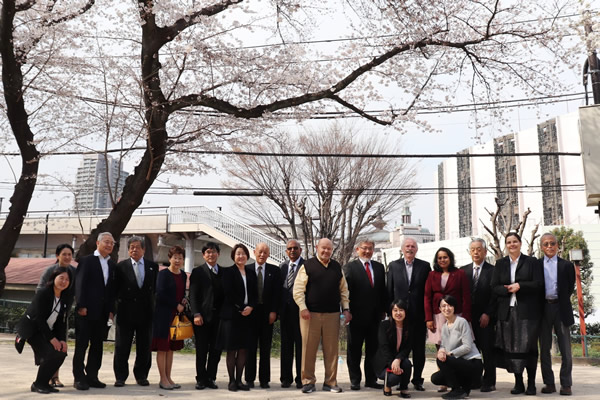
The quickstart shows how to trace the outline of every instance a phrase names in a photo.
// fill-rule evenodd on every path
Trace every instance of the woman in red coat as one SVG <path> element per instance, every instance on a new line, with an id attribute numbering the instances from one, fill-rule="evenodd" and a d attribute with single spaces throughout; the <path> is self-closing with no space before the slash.
<path id="1" fill-rule="evenodd" d="M 447 248 L 442 247 L 437 250 L 435 255 L 433 264 L 434 268 L 429 274 L 426 282 L 424 299 L 426 323 L 428 331 L 428 342 L 435 344 L 438 350 L 441 342 L 441 328 L 446 321 L 440 310 L 439 305 L 442 298 L 447 295 L 451 295 L 457 300 L 458 304 L 455 309 L 455 313 L 470 322 L 471 320 L 471 309 L 470 286 L 468 279 L 463 270 L 456 268 L 454 254 Z M 443 386 L 440 391 L 444 391 L 447 389 Z"/>

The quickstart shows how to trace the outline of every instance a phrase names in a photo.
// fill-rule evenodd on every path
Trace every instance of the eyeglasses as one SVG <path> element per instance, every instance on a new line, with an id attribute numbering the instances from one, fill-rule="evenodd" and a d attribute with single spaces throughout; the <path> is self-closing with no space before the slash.
<path id="1" fill-rule="evenodd" d="M 287 247 L 287 251 L 299 250 L 299 246 L 290 246 L 292 247 Z"/>
<path id="2" fill-rule="evenodd" d="M 558 243 L 554 241 L 549 241 L 551 242 L 543 242 L 542 245 L 544 247 L 551 247 L 556 245 Z"/>

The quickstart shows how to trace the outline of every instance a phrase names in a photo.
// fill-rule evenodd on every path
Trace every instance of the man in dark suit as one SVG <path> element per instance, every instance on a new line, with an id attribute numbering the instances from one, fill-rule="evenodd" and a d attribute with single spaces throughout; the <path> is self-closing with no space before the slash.
<path id="1" fill-rule="evenodd" d="M 347 326 L 348 345 L 347 350 L 347 362 L 352 390 L 360 390 L 361 374 L 360 366 L 362 355 L 363 342 L 365 346 L 365 358 L 364 365 L 365 387 L 382 389 L 383 385 L 377 383 L 377 377 L 373 366 L 373 362 L 378 345 L 378 333 L 380 321 L 384 318 L 387 307 L 385 280 L 385 270 L 382 264 L 371 260 L 374 250 L 374 242 L 366 239 L 359 242 L 356 247 L 357 259 L 343 266 L 343 270 L 348 286 L 350 298 L 350 312 L 352 316 L 352 320 Z"/>
<path id="2" fill-rule="evenodd" d="M 156 281 L 159 268 L 157 264 L 145 258 L 145 246 L 143 237 L 133 236 L 127 240 L 129 258 L 117 264 L 115 271 L 115 288 L 117 304 L 115 348 L 113 366 L 116 381 L 114 386 L 123 387 L 129 374 L 129 366 L 128 362 L 134 335 L 136 342 L 136 356 L 133 371 L 136 382 L 142 386 L 149 386 L 148 375 L 151 365 L 151 339 Z"/>
<path id="3" fill-rule="evenodd" d="M 259 380 L 261 388 L 269 388 L 270 374 L 270 362 L 273 331 L 273 325 L 277 318 L 279 308 L 282 285 L 281 280 L 281 273 L 277 266 L 265 263 L 271 253 L 267 243 L 258 243 L 254 252 L 256 262 L 250 267 L 255 271 L 257 278 L 257 285 L 258 299 L 256 308 L 252 312 L 253 331 L 249 333 L 252 341 L 248 349 L 245 372 L 245 379 L 248 386 L 252 388 L 256 377 L 257 362 L 256 358 L 257 346 L 260 347 Z"/>
<path id="4" fill-rule="evenodd" d="M 496 390 L 495 386 L 496 380 L 496 369 L 494 357 L 494 323 L 493 318 L 496 308 L 495 298 L 493 295 L 491 287 L 491 281 L 493 273 L 493 266 L 484 260 L 487 254 L 486 242 L 482 239 L 476 238 L 471 241 L 469 247 L 469 251 L 473 262 L 462 267 L 469 281 L 471 292 L 471 302 L 472 326 L 476 345 L 482 353 L 485 371 L 482 382 L 481 388 L 481 392 L 490 392 Z"/>
<path id="5" fill-rule="evenodd" d="M 552 340 L 552 329 L 556 333 L 561 356 L 560 383 L 560 395 L 572 395 L 572 360 L 570 338 L 570 326 L 574 324 L 573 311 L 570 300 L 572 294 L 574 290 L 575 278 L 575 269 L 572 263 L 557 256 L 558 250 L 558 240 L 552 233 L 546 233 L 540 238 L 541 247 L 545 257 L 538 259 L 544 270 L 545 294 L 545 300 L 539 340 L 540 344 L 540 358 L 543 381 L 545 385 L 542 389 L 542 393 L 551 393 L 556 392 L 551 356 Z"/>
<path id="6" fill-rule="evenodd" d="M 215 382 L 219 362 L 221 355 L 221 350 L 217 345 L 217 338 L 219 323 L 219 316 L 224 297 L 220 266 L 216 263 L 221 252 L 218 243 L 208 242 L 202 247 L 202 253 L 206 262 L 193 270 L 190 276 L 190 298 L 191 310 L 194 317 L 194 330 L 196 349 L 196 389 L 201 390 L 207 387 L 213 389 L 218 388 Z"/>
<path id="7" fill-rule="evenodd" d="M 431 268 L 428 262 L 415 258 L 418 248 L 416 240 L 407 236 L 402 243 L 401 248 L 404 257 L 389 264 L 387 275 L 387 289 L 389 301 L 401 299 L 408 304 L 409 323 L 413 329 L 412 351 L 414 371 L 412 382 L 417 391 L 424 391 L 422 373 L 425 362 L 425 347 L 426 331 L 424 301 L 424 294 L 426 281 Z"/>
<path id="8" fill-rule="evenodd" d="M 304 260 L 301 256 L 302 248 L 297 240 L 293 239 L 287 242 L 286 248 L 287 260 L 280 264 L 282 287 L 281 293 L 280 308 L 281 354 L 280 355 L 280 379 L 282 388 L 289 388 L 294 380 L 298 389 L 302 388 L 301 371 L 302 349 L 302 340 L 299 322 L 299 309 L 293 298 L 293 287 L 298 270 L 304 264 Z M 295 355 L 296 376 L 293 375 L 294 355 Z"/>
<path id="9" fill-rule="evenodd" d="M 87 390 L 91 387 L 98 388 L 107 387 L 104 383 L 98 380 L 98 372 L 102 364 L 103 348 L 103 341 L 107 333 L 107 324 L 110 319 L 111 325 L 114 313 L 114 277 L 115 263 L 109 259 L 114 246 L 114 238 L 110 232 L 99 233 L 96 244 L 97 248 L 93 254 L 83 257 L 79 262 L 77 269 L 76 285 L 75 348 L 72 364 L 74 379 L 74 387 L 78 390 Z M 88 344 L 89 350 L 86 366 L 84 365 Z"/>

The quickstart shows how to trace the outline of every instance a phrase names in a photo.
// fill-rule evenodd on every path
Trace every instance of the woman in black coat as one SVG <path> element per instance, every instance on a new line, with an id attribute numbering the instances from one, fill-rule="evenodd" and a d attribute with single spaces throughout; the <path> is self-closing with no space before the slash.
<path id="1" fill-rule="evenodd" d="M 410 398 L 411 396 L 408 392 L 408 384 L 410 380 L 412 365 L 408 358 L 411 348 L 411 336 L 409 332 L 409 324 L 405 324 L 406 319 L 407 307 L 403 300 L 396 300 L 391 304 L 389 312 L 390 319 L 382 321 L 379 326 L 378 339 L 378 349 L 376 353 L 373 365 L 376 374 L 379 379 L 383 379 L 385 383 L 383 390 L 384 396 L 391 396 L 392 392 L 391 387 L 395 386 L 399 384 L 401 390 L 400 397 L 405 398 Z"/>
<path id="2" fill-rule="evenodd" d="M 497 261 L 493 273 L 491 285 L 494 293 L 497 297 L 497 314 L 496 337 L 495 346 L 503 351 L 502 357 L 497 358 L 498 365 L 515 374 L 515 385 L 510 393 L 532 395 L 536 394 L 535 379 L 537 365 L 538 351 L 537 343 L 543 307 L 544 291 L 544 276 L 542 267 L 535 258 L 524 255 L 520 252 L 521 248 L 521 238 L 517 233 L 511 232 L 505 236 L 505 245 L 509 255 Z M 528 376 L 528 384 L 526 390 L 523 381 L 523 372 L 526 368 Z"/>
<path id="3" fill-rule="evenodd" d="M 257 278 L 253 269 L 245 265 L 249 258 L 249 250 L 242 244 L 237 244 L 232 248 L 231 257 L 236 264 L 228 268 L 221 268 L 224 297 L 224 302 L 220 312 L 219 341 L 219 347 L 227 351 L 226 361 L 229 378 L 228 390 L 233 391 L 242 390 L 247 391 L 250 387 L 242 383 L 241 379 L 246 360 L 246 351 L 250 344 L 251 314 L 257 302 Z"/>
<path id="4" fill-rule="evenodd" d="M 34 352 L 35 364 L 39 366 L 36 379 L 31 386 L 31 392 L 43 393 L 58 392 L 59 390 L 53 387 L 49 383 L 53 375 L 62 365 L 67 354 L 66 331 L 66 325 L 68 297 L 67 290 L 72 278 L 70 272 L 67 268 L 60 267 L 55 269 L 49 277 L 47 286 L 37 292 L 32 302 L 28 307 L 26 313 L 20 321 L 17 327 L 18 334 L 22 340 L 27 340 Z"/>
<path id="5" fill-rule="evenodd" d="M 173 352 L 183 348 L 183 340 L 171 340 L 169 336 L 171 323 L 176 314 L 183 312 L 186 304 L 185 293 L 187 278 L 186 273 L 179 270 L 184 266 L 185 250 L 179 246 L 175 246 L 169 249 L 168 255 L 170 263 L 169 267 L 160 271 L 157 277 L 155 310 L 153 324 L 152 350 L 157 352 L 157 365 L 160 377 L 159 388 L 167 390 L 178 389 L 182 387 L 173 381 L 171 377 L 173 358 Z"/>

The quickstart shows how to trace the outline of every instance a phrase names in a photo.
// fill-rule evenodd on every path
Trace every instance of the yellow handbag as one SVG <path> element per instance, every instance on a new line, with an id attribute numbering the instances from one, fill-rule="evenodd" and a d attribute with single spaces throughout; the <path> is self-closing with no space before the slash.
<path id="1" fill-rule="evenodd" d="M 182 340 L 190 338 L 193 336 L 193 328 L 192 324 L 185 314 L 177 314 L 174 318 L 171 324 L 170 329 L 170 337 L 172 341 L 178 340 Z"/>

